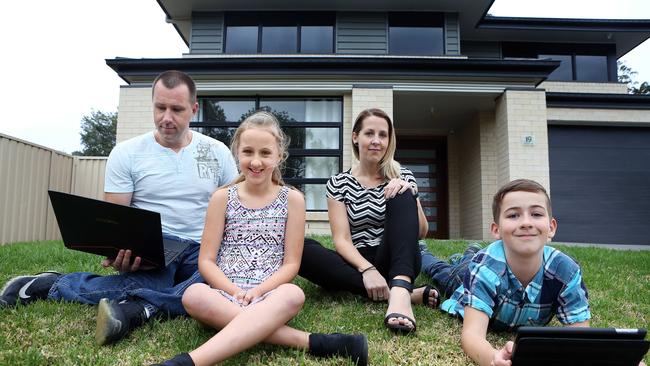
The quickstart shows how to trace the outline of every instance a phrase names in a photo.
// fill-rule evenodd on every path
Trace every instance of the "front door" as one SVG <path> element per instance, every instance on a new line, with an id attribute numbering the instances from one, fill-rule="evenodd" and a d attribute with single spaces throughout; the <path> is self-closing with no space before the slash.
<path id="1" fill-rule="evenodd" d="M 426 237 L 442 239 L 447 239 L 449 235 L 448 231 L 447 164 L 447 146 L 446 137 L 423 137 L 407 136 L 405 137 L 398 137 L 397 142 L 396 160 L 405 167 L 412 171 L 417 181 L 420 201 L 428 221 L 429 229 Z"/>

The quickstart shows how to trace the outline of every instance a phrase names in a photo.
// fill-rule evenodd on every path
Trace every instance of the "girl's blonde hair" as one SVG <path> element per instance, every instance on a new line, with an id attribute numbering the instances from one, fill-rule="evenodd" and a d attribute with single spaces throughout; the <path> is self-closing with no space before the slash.
<path id="1" fill-rule="evenodd" d="M 280 124 L 274 115 L 265 111 L 257 111 L 245 119 L 239 126 L 235 132 L 231 141 L 231 151 L 238 164 L 237 154 L 240 143 L 240 139 L 243 132 L 249 129 L 255 128 L 264 130 L 270 132 L 275 138 L 278 145 L 278 149 L 280 153 L 280 160 L 274 169 L 272 175 L 272 181 L 276 184 L 281 185 L 285 185 L 282 176 L 282 172 L 285 163 L 288 157 L 289 138 L 280 127 Z M 243 173 L 240 174 L 230 185 L 239 183 L 245 180 Z"/>
<path id="2" fill-rule="evenodd" d="M 352 132 L 358 135 L 363 127 L 363 121 L 367 118 L 373 116 L 387 120 L 389 139 L 385 154 L 379 162 L 380 167 L 380 171 L 383 177 L 388 180 L 398 178 L 400 178 L 401 174 L 400 164 L 394 160 L 394 156 L 396 149 L 396 137 L 394 131 L 393 124 L 389 116 L 382 110 L 378 108 L 372 108 L 361 111 L 355 120 Z M 352 141 L 352 148 L 355 156 L 359 161 L 359 146 Z"/>

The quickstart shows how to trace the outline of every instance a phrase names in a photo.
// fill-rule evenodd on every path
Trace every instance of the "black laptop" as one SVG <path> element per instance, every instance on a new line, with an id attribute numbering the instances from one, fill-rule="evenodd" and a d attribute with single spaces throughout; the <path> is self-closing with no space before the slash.
<path id="1" fill-rule="evenodd" d="M 513 353 L 512 366 L 522 366 L 526 365 L 535 366 L 539 365 L 576 366 L 588 365 L 593 366 L 637 366 L 647 352 L 650 344 L 645 338 L 646 330 L 640 329 L 594 328 L 584 327 L 520 327 L 517 331 Z"/>
<path id="2" fill-rule="evenodd" d="M 129 249 L 133 252 L 130 258 L 141 257 L 141 265 L 153 266 L 157 268 L 164 267 L 176 258 L 190 244 L 162 238 L 160 213 L 151 211 L 107 202 L 50 190 L 48 192 L 64 243 L 67 248 L 100 255 L 110 258 L 115 258 L 120 249 Z"/>

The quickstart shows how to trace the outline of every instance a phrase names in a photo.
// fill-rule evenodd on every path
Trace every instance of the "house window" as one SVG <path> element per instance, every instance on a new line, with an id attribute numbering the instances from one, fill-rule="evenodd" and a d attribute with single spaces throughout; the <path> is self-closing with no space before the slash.
<path id="1" fill-rule="evenodd" d="M 285 132 L 290 137 L 289 154 L 283 174 L 285 181 L 299 189 L 305 194 L 307 209 L 313 211 L 323 211 L 327 209 L 325 191 L 325 184 L 331 176 L 342 170 L 342 99 L 337 97 L 299 98 L 262 97 L 236 98 L 200 97 L 199 102 L 199 111 L 190 124 L 192 129 L 219 140 L 229 146 L 237 126 L 248 116 L 257 110 L 265 110 L 275 114 Z"/>
<path id="2" fill-rule="evenodd" d="M 333 54 L 334 32 L 335 17 L 334 13 L 326 12 L 319 13 L 303 12 L 286 13 L 282 12 L 228 12 L 225 16 L 225 53 L 236 54 L 294 54 L 298 53 L 309 54 Z"/>
<path id="3" fill-rule="evenodd" d="M 606 56 L 594 55 L 575 55 L 575 71 L 576 69 L 575 79 L 581 81 L 604 82 L 608 81 L 608 64 Z"/>
<path id="4" fill-rule="evenodd" d="M 548 80 L 573 80 L 573 63 L 571 55 L 550 55 L 540 54 L 538 58 L 543 59 L 549 59 L 561 62 L 559 67 L 552 72 L 548 77 Z"/>
<path id="5" fill-rule="evenodd" d="M 258 26 L 230 26 L 226 34 L 226 53 L 246 54 L 257 53 L 258 45 Z"/>
<path id="6" fill-rule="evenodd" d="M 443 26 L 443 16 L 439 13 L 419 13 L 397 12 L 389 14 L 389 53 L 395 55 L 440 55 L 444 54 Z"/>
<path id="7" fill-rule="evenodd" d="M 616 73 L 615 52 L 615 45 L 570 44 L 572 45 L 549 43 L 529 43 L 507 42 L 503 44 L 503 57 L 530 58 L 548 59 L 560 61 L 560 66 L 549 75 L 548 80 L 570 80 L 594 82 L 605 82 L 610 81 L 610 76 L 615 77 Z"/>
<path id="8" fill-rule="evenodd" d="M 589 55 L 550 55 L 540 54 L 539 59 L 549 58 L 549 59 L 561 61 L 560 66 L 553 72 L 549 75 L 548 80 L 571 80 L 595 82 L 604 82 L 608 81 L 608 71 L 607 56 Z"/>
<path id="9" fill-rule="evenodd" d="M 290 54 L 297 53 L 298 46 L 297 45 L 297 40 L 298 26 L 262 26 L 262 34 L 261 53 L 270 54 Z"/>

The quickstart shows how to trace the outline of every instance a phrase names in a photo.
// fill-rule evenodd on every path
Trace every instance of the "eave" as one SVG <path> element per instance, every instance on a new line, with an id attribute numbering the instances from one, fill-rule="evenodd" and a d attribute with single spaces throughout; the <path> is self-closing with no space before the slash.
<path id="1" fill-rule="evenodd" d="M 195 77 L 259 77 L 266 76 L 352 78 L 374 77 L 387 78 L 434 78 L 450 80 L 514 80 L 534 86 L 545 80 L 549 74 L 559 66 L 559 61 L 523 59 L 496 60 L 453 58 L 400 57 L 382 56 L 283 56 L 257 55 L 243 56 L 225 55 L 221 57 L 200 57 L 149 59 L 115 58 L 106 60 L 107 65 L 129 84 L 151 80 L 162 71 L 176 69 L 184 71 Z"/>
<path id="2" fill-rule="evenodd" d="M 508 29 L 531 30 L 579 31 L 616 32 L 650 32 L 650 20 L 644 20 L 594 19 L 543 18 L 503 17 L 498 17 L 487 15 L 477 23 L 477 27 L 485 29 Z"/>

